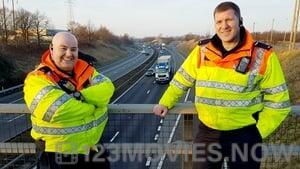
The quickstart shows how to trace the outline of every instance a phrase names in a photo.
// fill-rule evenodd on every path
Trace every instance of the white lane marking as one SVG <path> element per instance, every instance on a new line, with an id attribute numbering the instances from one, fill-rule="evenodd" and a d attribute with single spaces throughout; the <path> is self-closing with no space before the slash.
<path id="1" fill-rule="evenodd" d="M 158 130 L 158 132 L 161 131 L 161 126 L 158 126 L 157 132 Z"/>
<path id="2" fill-rule="evenodd" d="M 154 84 L 157 82 L 154 80 L 153 83 Z"/>
<path id="3" fill-rule="evenodd" d="M 169 137 L 169 139 L 167 143 L 171 143 L 173 137 L 175 133 L 175 131 L 178 125 L 179 121 L 181 117 L 181 115 L 180 113 L 177 117 L 177 119 L 171 133 Z"/>
<path id="4" fill-rule="evenodd" d="M 150 92 L 150 90 L 148 90 L 147 93 L 148 95 Z"/>
<path id="5" fill-rule="evenodd" d="M 170 135 L 167 143 L 169 144 L 169 142 L 170 144 L 174 135 L 180 119 L 181 118 L 181 114 L 179 114 L 176 121 L 174 126 Z M 166 157 L 166 154 L 164 154 L 161 158 L 158 165 L 157 169 L 161 169 L 163 165 L 163 163 Z"/>
<path id="6" fill-rule="evenodd" d="M 157 169 L 161 169 L 163 164 L 163 162 L 166 156 L 166 154 L 164 154 L 161 159 L 157 167 Z"/>
<path id="7" fill-rule="evenodd" d="M 119 133 L 121 132 L 117 131 L 110 141 L 111 142 L 113 142 L 115 138 L 119 135 Z"/>
<path id="8" fill-rule="evenodd" d="M 161 119 L 160 122 L 161 125 L 163 123 L 163 119 Z"/>
<path id="9" fill-rule="evenodd" d="M 155 141 L 157 141 L 159 136 L 159 134 L 156 134 L 154 138 Z"/>
<path id="10" fill-rule="evenodd" d="M 9 103 L 14 103 L 19 101 L 23 99 L 24 98 L 20 98 L 11 102 Z"/>
<path id="11" fill-rule="evenodd" d="M 9 123 L 13 121 L 26 115 L 27 114 L 21 114 L 23 115 L 19 115 L 7 121 L 7 123 Z"/>
<path id="12" fill-rule="evenodd" d="M 180 113 L 177 117 L 177 119 L 171 133 L 167 143 L 170 143 L 171 142 L 173 137 L 175 133 L 175 131 L 178 125 L 179 121 L 181 117 L 181 115 Z M 161 158 L 158 164 L 157 169 L 161 169 L 163 165 L 163 163 L 166 157 L 166 154 L 164 154 Z M 189 89 L 185 97 L 184 102 L 186 102 L 188 97 L 190 93 L 190 90 L 192 89 Z"/>
<path id="13" fill-rule="evenodd" d="M 147 157 L 147 160 L 145 165 L 146 167 L 150 166 L 152 158 L 153 157 L 148 156 L 150 157 Z"/>
<path id="14" fill-rule="evenodd" d="M 140 81 L 143 80 L 141 79 L 145 77 L 143 76 L 142 75 L 140 79 L 139 79 L 130 87 L 122 94 L 111 103 L 112 104 L 114 104 L 116 102 L 122 97 L 130 90 Z"/>
<path id="15" fill-rule="evenodd" d="M 186 102 L 190 93 L 191 89 L 192 88 L 189 88 L 185 97 L 184 102 Z"/>

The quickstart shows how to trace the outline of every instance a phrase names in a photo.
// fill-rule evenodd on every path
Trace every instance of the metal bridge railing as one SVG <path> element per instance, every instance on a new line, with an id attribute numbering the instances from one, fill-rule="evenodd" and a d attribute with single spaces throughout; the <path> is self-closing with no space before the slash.
<path id="1" fill-rule="evenodd" d="M 169 113 L 166 117 L 162 119 L 153 115 L 152 110 L 153 105 L 149 104 L 111 104 L 109 107 L 109 120 L 102 139 L 103 144 L 110 152 L 110 157 L 112 168 L 130 168 L 137 169 L 142 168 L 161 169 L 186 169 L 191 168 L 193 157 L 193 146 L 192 141 L 197 132 L 198 120 L 193 104 L 179 104 L 173 109 Z M 0 104 L 0 168 L 15 168 L 34 165 L 36 157 L 37 150 L 33 140 L 31 139 L 29 131 L 31 124 L 29 119 L 30 115 L 28 110 L 24 104 Z M 268 139 L 264 140 L 264 155 L 261 167 L 263 169 L 294 169 L 300 167 L 300 106 L 293 106 L 292 111 L 289 116 L 276 131 Z"/>

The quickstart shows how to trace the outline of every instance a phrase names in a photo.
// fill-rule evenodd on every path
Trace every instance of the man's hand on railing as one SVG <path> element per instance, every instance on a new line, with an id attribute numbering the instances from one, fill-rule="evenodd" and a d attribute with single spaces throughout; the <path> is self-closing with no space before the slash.
<path id="1" fill-rule="evenodd" d="M 168 112 L 168 108 L 165 106 L 158 104 L 154 106 L 153 109 L 154 114 L 157 115 L 161 117 L 165 117 L 165 116 Z"/>

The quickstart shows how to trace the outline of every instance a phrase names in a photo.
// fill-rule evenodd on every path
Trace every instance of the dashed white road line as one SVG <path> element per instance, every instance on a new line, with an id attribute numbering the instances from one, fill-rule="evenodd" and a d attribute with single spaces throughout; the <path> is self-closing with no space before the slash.
<path id="1" fill-rule="evenodd" d="M 149 167 L 151 163 L 152 157 L 149 156 L 147 159 L 145 166 L 148 167 Z"/>
<path id="2" fill-rule="evenodd" d="M 119 135 L 119 133 L 121 132 L 117 131 L 110 141 L 111 142 L 113 142 L 115 138 Z"/>
<path id="3" fill-rule="evenodd" d="M 157 130 L 158 132 L 161 131 L 161 126 L 158 126 Z"/>
<path id="4" fill-rule="evenodd" d="M 149 89 L 147 92 L 147 96 L 150 92 L 150 91 Z"/>
<path id="5" fill-rule="evenodd" d="M 162 124 L 164 120 L 162 118 L 160 121 L 160 124 Z"/>
<path id="6" fill-rule="evenodd" d="M 159 134 L 156 134 L 154 138 L 155 141 L 157 141 L 159 136 Z"/>

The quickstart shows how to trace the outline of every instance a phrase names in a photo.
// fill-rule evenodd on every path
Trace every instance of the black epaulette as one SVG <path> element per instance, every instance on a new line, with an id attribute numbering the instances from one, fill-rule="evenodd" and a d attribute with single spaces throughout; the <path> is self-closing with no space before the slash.
<path id="1" fill-rule="evenodd" d="M 97 62 L 97 59 L 94 57 L 90 55 L 86 54 L 81 51 L 79 51 L 78 54 L 78 58 L 83 60 L 90 64 L 91 65 L 95 65 L 93 64 Z"/>
<path id="2" fill-rule="evenodd" d="M 254 44 L 254 46 L 268 50 L 272 48 L 272 46 L 266 43 L 258 41 L 257 40 Z"/>
<path id="3" fill-rule="evenodd" d="M 200 46 L 208 43 L 212 40 L 210 38 L 208 39 L 204 39 L 199 41 L 198 44 Z"/>
<path id="4" fill-rule="evenodd" d="M 45 66 L 40 68 L 37 70 L 44 72 L 45 74 L 51 71 L 51 69 L 47 66 Z"/>

